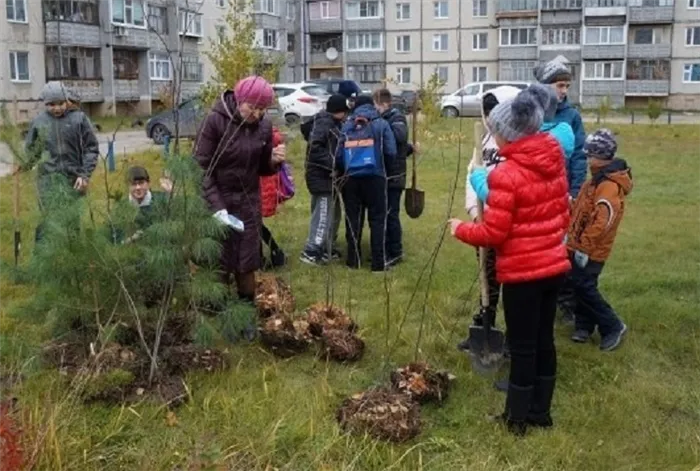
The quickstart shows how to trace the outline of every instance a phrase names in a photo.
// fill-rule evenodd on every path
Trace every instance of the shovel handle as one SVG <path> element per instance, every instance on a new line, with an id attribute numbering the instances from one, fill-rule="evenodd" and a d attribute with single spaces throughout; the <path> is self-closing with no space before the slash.
<path id="1" fill-rule="evenodd" d="M 484 247 L 479 247 L 479 267 L 480 271 L 479 275 L 481 298 L 481 304 L 484 308 L 489 307 L 488 276 L 487 278 L 486 267 L 487 249 Z M 474 122 L 474 136 L 473 161 L 478 165 L 483 165 L 482 153 L 479 147 L 483 134 L 483 124 L 479 121 Z M 479 220 L 483 220 L 484 204 L 481 200 L 477 200 L 477 212 Z M 484 319 L 485 325 L 488 320 L 489 319 Z"/>
<path id="2" fill-rule="evenodd" d="M 419 99 L 417 96 L 412 110 L 412 124 L 411 122 L 412 130 L 412 144 L 414 148 L 414 154 L 412 157 L 412 188 L 416 189 L 417 182 L 416 171 L 416 161 L 415 148 L 417 140 L 417 111 Z"/>

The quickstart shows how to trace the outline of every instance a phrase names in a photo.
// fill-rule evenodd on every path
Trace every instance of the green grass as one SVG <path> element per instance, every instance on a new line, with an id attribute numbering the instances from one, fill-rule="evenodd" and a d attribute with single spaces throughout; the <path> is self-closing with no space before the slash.
<path id="1" fill-rule="evenodd" d="M 0 289 L 3 366 L 24 370 L 26 380 L 17 388 L 30 450 L 35 451 L 35 469 L 128 470 L 365 470 L 683 470 L 700 469 L 700 335 L 698 277 L 700 261 L 697 130 L 690 126 L 610 126 L 619 133 L 620 152 L 632 165 L 635 184 L 613 255 L 601 279 L 603 291 L 631 328 L 621 350 L 605 355 L 593 345 L 572 345 L 565 327 L 557 326 L 559 373 L 553 412 L 556 428 L 549 432 L 534 432 L 519 441 L 486 419 L 488 413 L 500 412 L 505 397 L 492 389 L 490 380 L 472 373 L 468 360 L 453 347 L 464 334 L 477 303 L 475 250 L 447 236 L 437 258 L 431 282 L 418 278 L 439 241 L 448 212 L 464 218 L 464 172 L 471 153 L 471 139 L 463 138 L 461 170 L 451 212 L 449 208 L 459 157 L 456 134 L 472 135 L 470 121 L 442 122 L 421 139 L 424 151 L 419 168 L 419 184 L 427 193 L 427 210 L 419 220 L 404 219 L 406 262 L 384 278 L 364 270 L 352 272 L 337 264 L 329 270 L 308 267 L 295 260 L 306 238 L 309 199 L 303 185 L 302 143 L 290 145 L 299 192 L 268 225 L 291 257 L 291 266 L 280 273 L 292 286 L 301 309 L 324 297 L 330 273 L 335 301 L 347 307 L 358 320 L 368 347 L 363 361 L 349 366 L 317 361 L 311 354 L 279 361 L 255 345 L 233 345 L 233 369 L 213 375 L 197 374 L 186 378 L 192 401 L 176 411 L 178 424 L 168 427 L 163 407 L 147 402 L 124 408 L 75 404 L 66 399 L 68 391 L 57 373 L 35 369 L 30 360 L 44 331 L 7 316 L 14 303 L 32 294 L 30 286 L 13 286 L 4 276 Z M 335 409 L 345 396 L 386 380 L 391 367 L 413 359 L 422 315 L 425 321 L 418 356 L 458 375 L 452 395 L 443 407 L 423 407 L 423 433 L 409 444 L 393 445 L 340 433 L 334 420 Z M 12 233 L 11 179 L 0 180 L 0 257 L 10 262 Z M 36 217 L 33 174 L 22 177 L 21 228 L 25 241 L 32 238 Z M 131 160 L 146 163 L 153 175 L 161 165 L 156 154 L 132 156 Z M 102 169 L 91 181 L 94 204 L 104 195 Z M 386 291 L 390 296 L 389 343 L 397 348 L 388 357 Z M 112 185 L 123 184 L 124 162 L 110 178 Z M 415 287 L 418 293 L 410 310 L 405 310 Z M 31 243 L 24 244 L 22 257 L 29 257 Z M 401 333 L 398 328 L 404 315 L 407 319 Z"/>

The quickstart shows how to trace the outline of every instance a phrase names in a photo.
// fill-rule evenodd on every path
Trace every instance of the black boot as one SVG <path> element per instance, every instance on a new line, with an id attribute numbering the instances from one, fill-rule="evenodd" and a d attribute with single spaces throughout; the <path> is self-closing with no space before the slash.
<path id="1" fill-rule="evenodd" d="M 243 338 L 250 342 L 254 341 L 257 336 L 257 329 L 254 318 L 251 318 L 245 327 L 241 330 L 241 334 Z M 238 295 L 241 302 L 249 304 L 255 308 L 255 303 L 254 296 L 245 294 L 239 292 Z"/>
<path id="2" fill-rule="evenodd" d="M 505 424 L 509 432 L 517 436 L 521 436 L 525 435 L 527 428 L 527 419 L 533 394 L 534 387 L 521 387 L 511 384 L 509 385 L 504 414 L 496 417 L 496 420 Z"/>
<path id="3" fill-rule="evenodd" d="M 537 377 L 535 383 L 530 409 L 527 418 L 527 423 L 530 425 L 543 428 L 549 428 L 553 426 L 553 422 L 550 414 L 551 404 L 555 387 L 556 378 L 552 376 L 550 377 Z"/>

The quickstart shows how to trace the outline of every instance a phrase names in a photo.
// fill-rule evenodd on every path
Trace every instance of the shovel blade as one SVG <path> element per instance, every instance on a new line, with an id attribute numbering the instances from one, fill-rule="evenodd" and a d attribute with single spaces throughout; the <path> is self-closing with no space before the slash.
<path id="1" fill-rule="evenodd" d="M 425 196 L 423 191 L 412 188 L 408 188 L 405 193 L 405 206 L 406 212 L 408 216 L 414 219 L 420 217 L 423 212 L 424 208 L 425 200 Z"/>
<path id="2" fill-rule="evenodd" d="M 469 353 L 472 365 L 476 371 L 486 374 L 494 373 L 502 366 L 504 359 L 504 349 L 505 337 L 502 331 L 494 328 L 487 329 L 479 325 L 471 325 L 469 331 Z"/>

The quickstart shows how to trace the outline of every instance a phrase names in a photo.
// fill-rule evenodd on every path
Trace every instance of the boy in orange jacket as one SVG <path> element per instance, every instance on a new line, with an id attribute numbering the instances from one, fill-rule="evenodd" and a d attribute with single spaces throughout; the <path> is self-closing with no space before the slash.
<path id="1" fill-rule="evenodd" d="M 616 158 L 617 144 L 613 133 L 607 129 L 599 129 L 587 137 L 584 146 L 584 152 L 588 159 L 592 177 L 582 187 L 573 207 L 572 220 L 568 234 L 568 248 L 572 262 L 571 280 L 575 295 L 575 331 L 571 338 L 575 342 L 584 343 L 589 341 L 596 327 L 601 337 L 600 350 L 611 351 L 618 347 L 628 328 L 621 320 L 599 291 L 598 281 L 605 263 L 611 252 L 619 225 L 624 214 L 626 197 L 633 188 L 631 170 L 623 159 Z"/>

